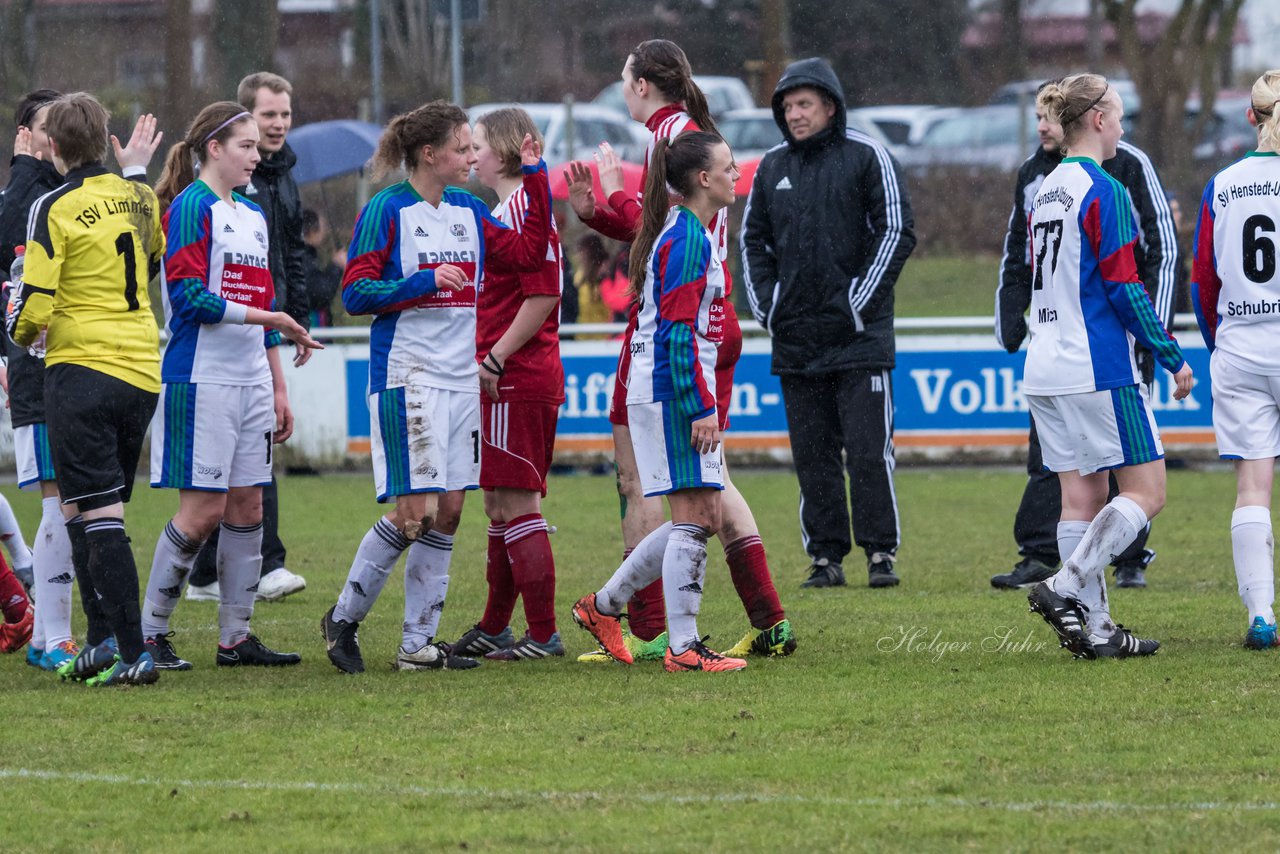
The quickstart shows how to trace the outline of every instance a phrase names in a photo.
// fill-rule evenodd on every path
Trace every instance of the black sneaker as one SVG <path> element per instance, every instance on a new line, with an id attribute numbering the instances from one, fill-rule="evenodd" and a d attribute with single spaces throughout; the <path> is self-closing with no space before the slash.
<path id="1" fill-rule="evenodd" d="M 516 642 L 510 626 L 505 627 L 498 635 L 491 635 L 481 630 L 478 623 L 461 636 L 452 646 L 454 654 L 477 659 L 497 650 L 510 649 Z"/>
<path id="2" fill-rule="evenodd" d="M 900 583 L 900 579 L 894 571 L 895 557 L 887 553 L 877 552 L 870 557 L 868 564 L 868 586 L 872 588 L 883 588 L 896 586 Z"/>
<path id="3" fill-rule="evenodd" d="M 365 670 L 358 642 L 358 622 L 339 621 L 333 619 L 336 604 L 322 617 L 321 626 L 323 636 L 326 643 L 328 658 L 343 673 L 361 673 Z"/>
<path id="4" fill-rule="evenodd" d="M 166 634 L 144 639 L 144 649 L 151 654 L 156 669 L 161 670 L 184 671 L 192 669 L 193 665 L 176 654 L 174 647 L 169 639 L 175 635 L 172 631 Z"/>
<path id="5" fill-rule="evenodd" d="M 1076 599 L 1061 596 L 1054 591 L 1047 582 L 1041 582 L 1034 587 L 1028 597 L 1030 610 L 1041 615 L 1059 637 L 1062 647 L 1068 649 L 1074 657 L 1091 659 L 1096 657 L 1094 647 L 1088 638 L 1085 617 L 1086 607 Z"/>
<path id="6" fill-rule="evenodd" d="M 1055 568 L 1037 559 L 1028 557 L 1016 563 L 1011 572 L 992 576 L 990 580 L 992 587 L 999 589 L 1019 589 L 1031 587 L 1053 576 L 1056 572 Z"/>
<path id="7" fill-rule="evenodd" d="M 814 560 L 809 569 L 809 577 L 801 584 L 801 588 L 816 588 L 845 586 L 846 582 L 842 567 L 839 563 L 833 562 L 826 558 L 819 558 Z"/>
<path id="8" fill-rule="evenodd" d="M 301 662 L 301 656 L 296 653 L 283 653 L 274 651 L 264 646 L 255 635 L 250 634 L 246 639 L 228 649 L 219 645 L 216 658 L 216 665 L 222 667 L 249 666 L 284 666 L 295 665 Z"/>
<path id="9" fill-rule="evenodd" d="M 1143 588 L 1147 586 L 1145 579 L 1145 569 L 1154 561 L 1156 554 L 1155 550 L 1144 549 L 1137 561 L 1115 566 L 1114 573 L 1117 588 Z"/>
<path id="10" fill-rule="evenodd" d="M 1117 625 L 1115 633 L 1105 642 L 1092 644 L 1094 654 L 1098 657 L 1123 658 L 1154 655 L 1161 645 L 1158 641 L 1150 639 L 1141 639 L 1135 636 L 1122 625 Z"/>

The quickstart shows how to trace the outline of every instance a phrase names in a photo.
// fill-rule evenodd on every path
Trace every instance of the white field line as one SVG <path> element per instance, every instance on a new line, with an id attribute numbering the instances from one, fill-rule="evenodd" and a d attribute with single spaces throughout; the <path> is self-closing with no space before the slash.
<path id="1" fill-rule="evenodd" d="M 477 787 L 424 786 L 344 782 L 227 780 L 150 777 L 0 767 L 0 780 L 185 788 L 282 792 L 311 792 L 409 797 L 448 797 L 513 801 L 584 802 L 630 802 L 713 805 L 738 804 L 791 804 L 873 809 L 927 808 L 980 809 L 1014 812 L 1065 811 L 1081 813 L 1102 812 L 1133 813 L 1280 812 L 1280 803 L 1269 801 L 1236 803 L 1210 802 L 1129 803 L 1105 800 L 1089 801 L 1009 801 L 952 797 L 864 798 L 727 792 L 684 794 L 625 792 L 507 790 Z"/>

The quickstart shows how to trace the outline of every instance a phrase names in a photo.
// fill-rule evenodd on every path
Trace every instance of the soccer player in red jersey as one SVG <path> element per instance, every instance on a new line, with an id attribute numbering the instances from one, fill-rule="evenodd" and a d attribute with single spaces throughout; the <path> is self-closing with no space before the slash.
<path id="1" fill-rule="evenodd" d="M 558 407 L 564 400 L 564 381 L 558 334 L 562 275 L 560 238 L 552 220 L 543 265 L 531 273 L 491 267 L 480 284 L 476 309 L 476 356 L 481 387 L 481 457 L 480 480 L 489 525 L 487 562 L 488 600 L 481 620 L 454 644 L 455 654 L 499 660 L 523 660 L 565 655 L 554 617 L 555 565 L 541 505 L 554 446 Z M 474 126 L 475 172 L 480 182 L 497 192 L 500 199 L 492 214 L 506 226 L 521 232 L 531 201 L 522 186 L 520 147 L 525 136 L 541 141 L 535 124 L 523 109 L 506 107 L 483 116 Z M 515 640 L 509 624 L 517 596 L 523 599 L 528 631 L 519 641 Z"/>
<path id="2" fill-rule="evenodd" d="M 691 67 L 682 49 L 668 40 L 656 39 L 640 43 L 629 55 L 622 71 L 624 97 L 633 118 L 644 123 L 654 136 L 646 153 L 645 179 L 654 145 L 660 140 L 670 141 L 683 132 L 701 130 L 717 132 L 703 94 L 693 80 Z M 747 503 L 726 472 L 724 476 L 723 517 L 719 534 L 734 585 L 749 616 L 751 628 L 730 654 L 786 655 L 795 649 L 796 641 L 775 590 L 757 525 Z M 637 323 L 633 307 L 621 351 L 610 412 L 623 517 L 624 557 L 664 521 L 660 499 L 642 495 L 626 412 L 627 383 L 630 367 L 630 342 Z M 615 154 L 605 145 L 597 156 L 602 187 L 608 196 L 608 206 L 596 204 L 589 170 L 581 163 L 570 164 L 570 202 L 584 223 L 608 237 L 630 243 L 641 225 L 641 200 L 624 192 Z M 632 636 L 628 640 L 636 660 L 659 660 L 665 653 L 662 588 L 657 582 L 637 592 L 628 609 Z M 742 336 L 733 304 L 728 298 L 733 283 L 725 270 L 724 339 L 718 350 L 716 368 L 717 406 L 720 428 L 726 430 L 733 386 L 733 372 L 741 353 Z M 727 257 L 727 211 L 720 211 L 710 225 L 721 262 Z M 609 660 L 597 653 L 588 653 L 581 661 Z"/>

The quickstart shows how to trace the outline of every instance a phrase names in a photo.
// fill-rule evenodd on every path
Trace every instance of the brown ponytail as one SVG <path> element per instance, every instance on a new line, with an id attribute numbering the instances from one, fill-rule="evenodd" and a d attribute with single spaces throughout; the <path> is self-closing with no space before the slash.
<path id="1" fill-rule="evenodd" d="M 162 211 L 166 210 L 179 193 L 195 180 L 195 162 L 205 163 L 208 153 L 208 146 L 212 141 L 225 145 L 239 125 L 253 121 L 252 117 L 238 102 L 220 101 L 206 106 L 196 116 L 183 139 L 173 145 L 166 156 L 163 171 L 155 189 Z"/>
<path id="2" fill-rule="evenodd" d="M 694 193 L 697 173 L 711 169 L 713 148 L 724 142 L 719 135 L 703 131 L 690 131 L 679 135 L 673 140 L 658 140 L 650 160 L 643 196 L 641 225 L 631 247 L 629 270 L 630 285 L 628 292 L 633 298 L 643 291 L 654 244 L 664 225 L 670 208 L 668 186 L 686 199 Z"/>
<path id="3" fill-rule="evenodd" d="M 640 43 L 630 53 L 632 78 L 636 80 L 643 78 L 656 87 L 670 103 L 683 103 L 690 117 L 701 130 L 718 134 L 718 129 L 712 117 L 704 94 L 694 81 L 691 66 L 683 50 L 673 42 L 663 39 L 652 39 Z"/>
<path id="4" fill-rule="evenodd" d="M 393 118 L 380 138 L 373 160 L 372 178 L 376 180 L 404 165 L 410 172 L 416 167 L 418 154 L 424 146 L 440 146 L 446 143 L 459 126 L 468 124 L 467 114 L 458 106 L 442 100 L 436 100 Z"/>

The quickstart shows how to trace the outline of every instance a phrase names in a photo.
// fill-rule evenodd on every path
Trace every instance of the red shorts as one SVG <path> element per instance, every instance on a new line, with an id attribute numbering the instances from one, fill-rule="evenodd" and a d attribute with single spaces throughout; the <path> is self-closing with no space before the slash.
<path id="1" fill-rule="evenodd" d="M 479 482 L 482 489 L 509 488 L 537 491 L 545 498 L 547 474 L 552 461 L 558 413 L 558 407 L 552 404 L 525 401 L 493 402 L 485 395 L 481 395 L 481 465 Z"/>
<path id="2" fill-rule="evenodd" d="M 621 348 L 615 378 L 612 396 L 610 401 L 609 420 L 611 424 L 622 426 L 628 426 L 627 406 L 627 383 L 631 362 L 630 344 L 637 325 L 637 315 L 633 312 L 622 339 Z"/>

